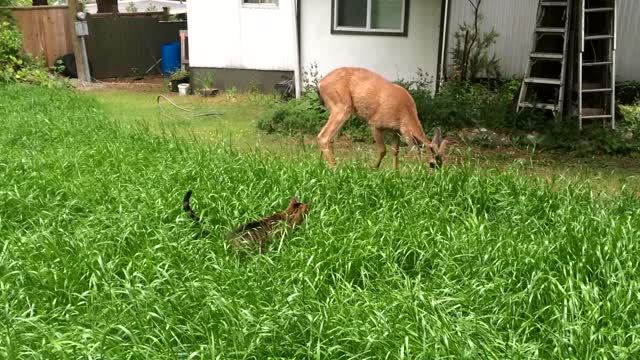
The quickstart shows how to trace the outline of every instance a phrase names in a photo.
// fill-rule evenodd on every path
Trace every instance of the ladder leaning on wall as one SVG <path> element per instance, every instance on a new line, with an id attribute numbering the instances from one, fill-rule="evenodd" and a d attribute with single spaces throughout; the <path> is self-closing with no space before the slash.
<path id="1" fill-rule="evenodd" d="M 552 111 L 557 120 L 560 117 L 564 108 L 565 86 L 565 81 L 567 70 L 567 57 L 571 18 L 571 7 L 568 1 L 553 1 L 539 0 L 536 22 L 536 27 L 534 31 L 532 46 L 518 102 L 518 112 L 524 108 L 538 108 Z"/>
<path id="2" fill-rule="evenodd" d="M 616 21 L 616 0 L 579 0 L 580 23 L 579 27 L 578 74 L 578 89 L 577 87 L 579 128 L 582 129 L 586 122 L 594 120 L 602 120 L 606 128 L 608 120 L 611 128 L 615 130 L 615 83 Z"/>

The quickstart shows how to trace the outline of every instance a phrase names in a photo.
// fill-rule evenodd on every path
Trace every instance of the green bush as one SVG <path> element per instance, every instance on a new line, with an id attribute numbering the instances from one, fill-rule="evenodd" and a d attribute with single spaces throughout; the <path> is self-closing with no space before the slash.
<path id="1" fill-rule="evenodd" d="M 634 106 L 623 106 L 625 105 L 619 107 L 623 117 L 623 121 L 621 124 L 621 128 L 630 132 L 637 137 L 640 136 L 640 101 Z"/>
<path id="2" fill-rule="evenodd" d="M 467 81 L 451 80 L 445 83 L 439 95 L 433 96 L 433 78 L 419 68 L 413 79 L 400 79 L 394 82 L 407 89 L 415 101 L 419 117 L 426 131 L 438 125 L 447 131 L 468 127 L 513 128 L 530 123 L 531 117 L 528 113 L 515 114 L 513 110 L 515 105 L 514 101 L 520 86 L 519 80 L 495 81 L 490 84 L 473 84 Z M 273 110 L 263 115 L 258 121 L 258 128 L 267 132 L 289 135 L 309 134 L 316 135 L 325 124 L 329 116 L 327 109 L 321 104 L 314 86 L 307 86 L 301 99 L 282 102 L 275 106 Z M 366 123 L 354 117 L 343 126 L 342 133 L 352 140 L 361 141 L 370 139 L 370 131 Z"/>
<path id="3" fill-rule="evenodd" d="M 51 87 L 58 86 L 65 83 L 58 81 L 48 73 L 42 62 L 36 61 L 31 55 L 22 53 L 22 37 L 11 15 L 8 11 L 4 10 L 0 12 L 0 83 L 24 82 Z"/>
<path id="4" fill-rule="evenodd" d="M 268 112 L 258 119 L 257 124 L 258 128 L 268 133 L 278 133 L 292 136 L 302 134 L 317 135 L 329 118 L 329 113 L 325 107 L 321 105 L 318 93 L 314 91 L 309 91 L 304 93 L 300 99 L 295 99 L 285 102 L 278 102 L 275 106 L 273 110 Z M 362 141 L 366 139 L 370 136 L 367 124 L 356 118 L 352 118 L 347 121 L 341 131 L 348 137 L 353 140 Z"/>
<path id="5" fill-rule="evenodd" d="M 629 81 L 616 85 L 616 94 L 617 102 L 624 105 L 631 105 L 640 102 L 640 81 Z"/>

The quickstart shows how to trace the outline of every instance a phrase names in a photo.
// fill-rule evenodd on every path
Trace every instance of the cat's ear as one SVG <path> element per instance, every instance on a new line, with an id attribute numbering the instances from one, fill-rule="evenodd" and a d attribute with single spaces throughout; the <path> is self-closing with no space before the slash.
<path id="1" fill-rule="evenodd" d="M 290 200 L 290 201 L 287 208 L 288 211 L 293 211 L 298 203 L 297 199 L 294 197 L 293 196 Z"/>

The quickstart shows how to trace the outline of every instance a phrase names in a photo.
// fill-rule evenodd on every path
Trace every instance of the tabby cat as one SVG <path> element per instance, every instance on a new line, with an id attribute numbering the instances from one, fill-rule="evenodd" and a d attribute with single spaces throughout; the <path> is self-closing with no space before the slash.
<path id="1" fill-rule="evenodd" d="M 308 204 L 299 202 L 295 197 L 292 197 L 287 208 L 285 210 L 266 217 L 237 227 L 227 234 L 227 239 L 231 240 L 231 244 L 238 250 L 242 249 L 264 253 L 271 244 L 273 235 L 279 230 L 283 230 L 282 224 L 291 228 L 295 228 L 303 222 L 305 216 L 308 212 L 309 208 Z M 190 205 L 190 200 L 192 193 L 190 189 L 185 195 L 183 201 L 183 210 L 196 222 L 200 223 L 201 219 L 193 210 Z"/>

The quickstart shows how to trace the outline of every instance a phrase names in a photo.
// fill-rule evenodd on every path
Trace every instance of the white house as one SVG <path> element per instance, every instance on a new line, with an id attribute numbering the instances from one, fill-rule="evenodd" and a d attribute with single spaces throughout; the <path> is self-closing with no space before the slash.
<path id="1" fill-rule="evenodd" d="M 525 71 L 532 43 L 532 35 L 535 28 L 538 0 L 483 0 L 480 9 L 483 16 L 482 31 L 488 31 L 493 28 L 500 34 L 493 49 L 501 62 L 501 67 L 505 75 L 513 75 L 521 77 Z M 616 0 L 617 22 L 616 77 L 617 81 L 640 80 L 640 43 L 637 39 L 640 29 L 640 0 Z M 472 18 L 472 8 L 467 0 L 450 0 L 448 40 L 450 49 L 454 44 L 454 34 L 459 24 L 464 21 L 471 22 Z M 605 7 L 606 1 L 596 1 L 592 0 L 586 3 L 594 7 Z"/>
<path id="2" fill-rule="evenodd" d="M 321 76 L 340 66 L 361 66 L 374 70 L 391 80 L 414 77 L 419 68 L 436 78 L 443 54 L 442 48 L 444 36 L 442 19 L 446 19 L 443 10 L 449 0 L 212 0 L 189 0 L 187 4 L 189 39 L 189 65 L 195 79 L 209 71 L 214 71 L 217 86 L 224 88 L 230 86 L 245 88 L 252 82 L 265 90 L 272 90 L 274 84 L 286 77 L 293 78 L 315 65 Z"/>

